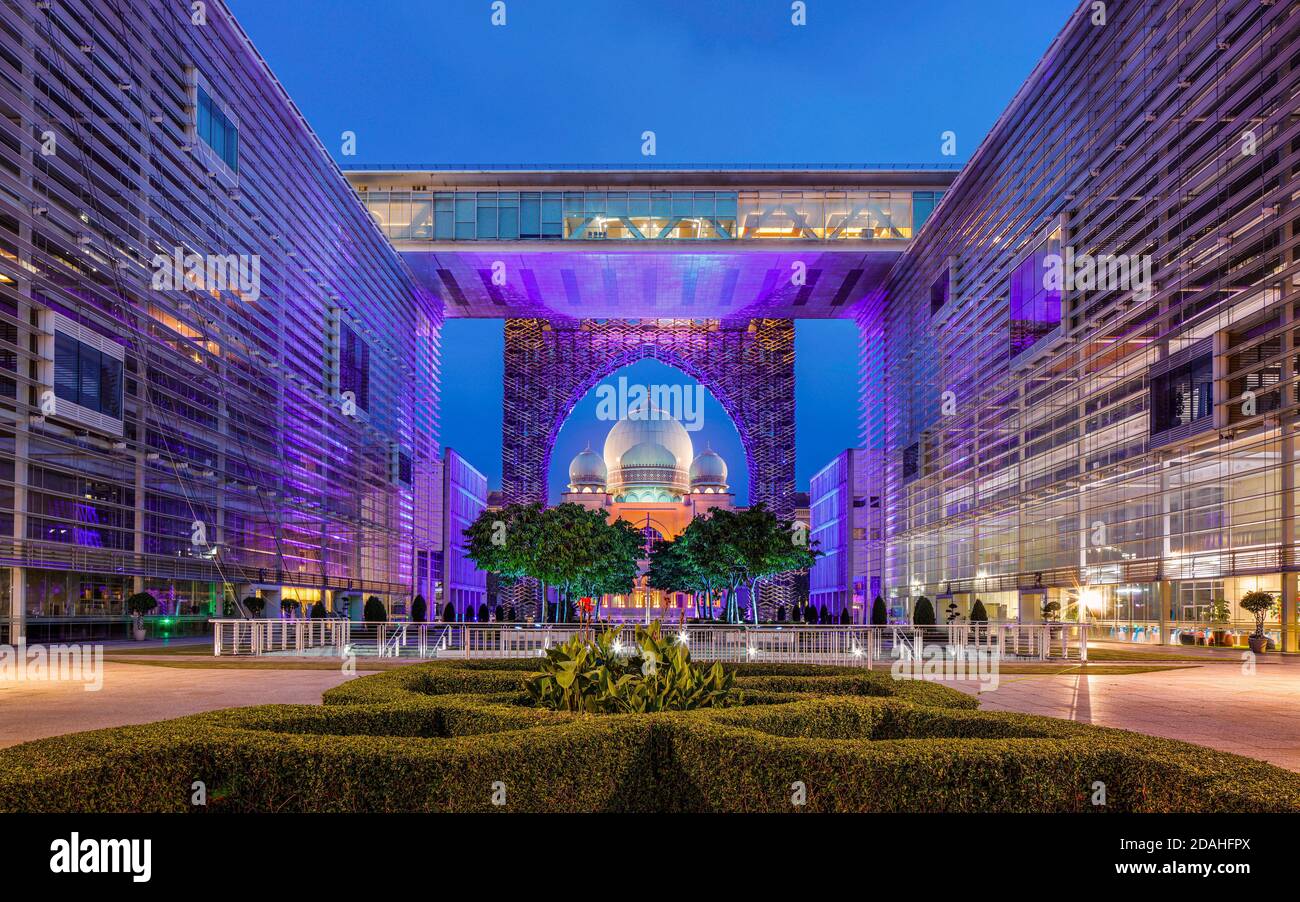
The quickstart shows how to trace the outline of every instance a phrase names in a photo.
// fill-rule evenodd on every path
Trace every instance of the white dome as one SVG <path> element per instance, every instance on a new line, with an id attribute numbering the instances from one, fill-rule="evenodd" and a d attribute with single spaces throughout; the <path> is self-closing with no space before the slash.
<path id="1" fill-rule="evenodd" d="M 606 483 L 608 473 L 604 460 L 600 455 L 589 447 L 573 458 L 569 467 L 570 486 L 576 490 L 583 487 L 596 487 L 603 488 Z"/>
<path id="2" fill-rule="evenodd" d="M 633 446 L 620 457 L 620 465 L 623 469 L 636 468 L 661 468 L 672 470 L 677 469 L 677 461 L 672 452 L 662 445 L 650 442 L 643 442 Z"/>
<path id="3" fill-rule="evenodd" d="M 673 459 L 674 481 L 685 486 L 687 469 L 694 456 L 692 443 L 688 433 L 680 423 L 652 405 L 629 412 L 628 418 L 619 420 L 608 433 L 602 452 L 610 486 L 623 485 L 622 474 L 623 456 L 636 446 L 643 444 L 663 448 Z M 656 452 L 654 455 L 660 462 L 648 466 L 667 466 L 668 456 Z M 638 459 L 642 453 L 650 455 L 648 451 L 638 451 Z"/>
<path id="4" fill-rule="evenodd" d="M 710 448 L 706 448 L 693 462 L 690 467 L 689 476 L 692 489 L 701 488 L 710 488 L 726 490 L 728 470 L 725 460 Z"/>

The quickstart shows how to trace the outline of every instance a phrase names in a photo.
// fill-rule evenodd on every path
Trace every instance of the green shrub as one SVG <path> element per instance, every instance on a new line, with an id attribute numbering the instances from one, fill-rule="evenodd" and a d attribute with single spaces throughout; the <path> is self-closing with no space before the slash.
<path id="1" fill-rule="evenodd" d="M 848 667 L 764 664 L 728 666 L 744 696 L 741 706 L 645 714 L 586 715 L 521 705 L 523 681 L 539 659 L 426 662 L 351 680 L 325 693 L 325 705 L 270 705 L 216 711 L 163 722 L 44 739 L 0 750 L 0 812 L 193 812 L 191 783 L 201 779 L 208 787 L 208 812 L 474 811 L 481 812 L 787 812 L 793 781 L 806 784 L 806 811 L 1043 812 L 1300 812 L 1300 776 L 1253 760 L 1189 744 L 1050 718 L 973 710 L 974 699 L 940 684 L 892 680 L 889 674 Z M 1106 783 L 1106 807 L 1091 805 L 1092 785 Z M 506 785 L 505 806 L 492 804 L 495 781 Z"/>
<path id="2" fill-rule="evenodd" d="M 936 620 L 935 613 L 931 602 L 926 596 L 922 596 L 917 599 L 914 607 L 913 616 L 913 625 L 936 625 Z"/>
<path id="3" fill-rule="evenodd" d="M 973 604 L 970 612 L 969 619 L 970 623 L 988 623 L 988 616 L 985 607 L 980 599 L 976 599 Z"/>
<path id="4" fill-rule="evenodd" d="M 734 704 L 738 699 L 732 690 L 733 676 L 718 662 L 709 667 L 692 664 L 687 644 L 663 638 L 659 621 L 636 630 L 634 647 L 624 650 L 619 646 L 617 628 L 606 631 L 591 641 L 578 635 L 559 646 L 547 649 L 538 674 L 524 682 L 529 698 L 537 706 L 557 710 L 597 713 L 644 713 L 658 711 L 680 711 Z"/>
<path id="5" fill-rule="evenodd" d="M 418 594 L 414 598 L 411 605 L 410 618 L 411 622 L 416 623 L 425 623 L 427 615 L 427 603 L 422 595 Z"/>
<path id="6" fill-rule="evenodd" d="M 150 613 L 158 607 L 158 601 L 153 595 L 147 592 L 139 592 L 128 597 L 125 602 L 126 612 L 137 618 Z"/>
<path id="7" fill-rule="evenodd" d="M 364 621 L 374 623 L 381 623 L 388 621 L 388 614 L 385 607 L 378 597 L 371 595 L 366 599 L 363 613 Z"/>
<path id="8" fill-rule="evenodd" d="M 444 623 L 448 623 L 455 622 L 456 618 L 455 610 L 453 604 L 448 601 L 444 607 L 442 619 Z"/>
<path id="9" fill-rule="evenodd" d="M 264 611 L 266 604 L 266 599 L 256 596 L 248 596 L 243 599 L 243 605 L 253 619 L 257 619 Z"/>
<path id="10" fill-rule="evenodd" d="M 887 625 L 888 621 L 886 607 L 882 597 L 878 596 L 873 600 L 870 621 L 872 625 Z"/>
<path id="11" fill-rule="evenodd" d="M 316 601 L 312 606 L 310 610 L 310 618 L 314 620 L 325 619 L 327 616 L 327 612 L 324 603 L 321 601 Z"/>

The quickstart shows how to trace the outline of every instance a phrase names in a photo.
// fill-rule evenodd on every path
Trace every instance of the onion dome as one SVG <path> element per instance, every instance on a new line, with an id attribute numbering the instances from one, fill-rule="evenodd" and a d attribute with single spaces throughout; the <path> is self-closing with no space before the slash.
<path id="1" fill-rule="evenodd" d="M 570 490 L 574 492 L 604 492 L 608 473 L 603 457 L 589 447 L 574 457 L 569 466 Z"/>
<path id="2" fill-rule="evenodd" d="M 727 482 L 728 469 L 724 459 L 710 448 L 706 448 L 690 465 L 689 476 L 692 491 L 726 492 L 728 487 Z"/>

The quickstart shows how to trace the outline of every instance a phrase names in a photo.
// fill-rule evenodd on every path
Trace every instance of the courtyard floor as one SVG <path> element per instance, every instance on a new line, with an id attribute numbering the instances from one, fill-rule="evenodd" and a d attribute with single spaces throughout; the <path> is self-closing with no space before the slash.
<path id="1" fill-rule="evenodd" d="M 960 680 L 949 685 L 979 696 L 982 710 L 1008 711 L 1057 717 L 1177 739 L 1255 758 L 1300 772 L 1300 660 L 1270 656 L 1263 659 L 1252 674 L 1243 673 L 1240 662 L 1207 663 L 1154 672 L 1119 675 L 1081 675 L 1068 673 L 1004 674 L 996 690 L 981 692 L 978 682 Z"/>
<path id="2" fill-rule="evenodd" d="M 1076 665 L 1054 663 L 1003 672 L 996 690 L 981 692 L 977 681 L 953 681 L 950 685 L 980 697 L 982 709 L 1052 716 L 1182 740 L 1252 757 L 1300 772 L 1300 657 L 1263 657 L 1252 675 L 1244 673 L 1236 655 L 1181 654 L 1172 669 L 1147 672 L 1078 674 Z M 0 681 L 0 747 L 64 733 L 166 719 L 219 708 L 268 703 L 318 704 L 324 691 L 350 678 L 336 663 L 315 659 L 212 659 L 209 646 L 174 644 L 168 647 L 106 647 L 102 690 L 88 693 L 80 683 Z M 398 662 L 370 662 L 358 661 L 361 673 L 398 666 Z"/>
<path id="3" fill-rule="evenodd" d="M 66 681 L 0 681 L 0 747 L 71 732 L 155 721 L 221 708 L 271 703 L 320 704 L 322 692 L 350 678 L 336 665 L 326 669 L 196 669 L 133 664 L 104 661 L 102 689 L 87 692 L 82 683 Z"/>

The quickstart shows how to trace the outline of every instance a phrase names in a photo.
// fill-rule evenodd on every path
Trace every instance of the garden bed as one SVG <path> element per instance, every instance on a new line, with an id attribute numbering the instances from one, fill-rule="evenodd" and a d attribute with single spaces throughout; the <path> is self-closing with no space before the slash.
<path id="1" fill-rule="evenodd" d="M 520 687 L 532 660 L 418 664 L 350 681 L 326 693 L 323 706 L 272 705 L 216 711 L 163 722 L 44 739 L 0 751 L 0 810 L 5 811 L 800 811 L 1300 811 L 1300 776 L 1239 756 L 1165 739 L 1049 718 L 974 710 L 974 699 L 941 685 L 893 680 L 889 674 L 858 669 L 771 665 L 736 666 L 741 706 L 655 714 L 585 715 L 528 707 Z M 196 779 L 208 789 L 206 809 L 190 805 Z M 1097 783 L 1105 783 L 1106 806 L 1092 805 Z M 795 806 L 796 784 L 803 785 L 806 804 Z"/>

